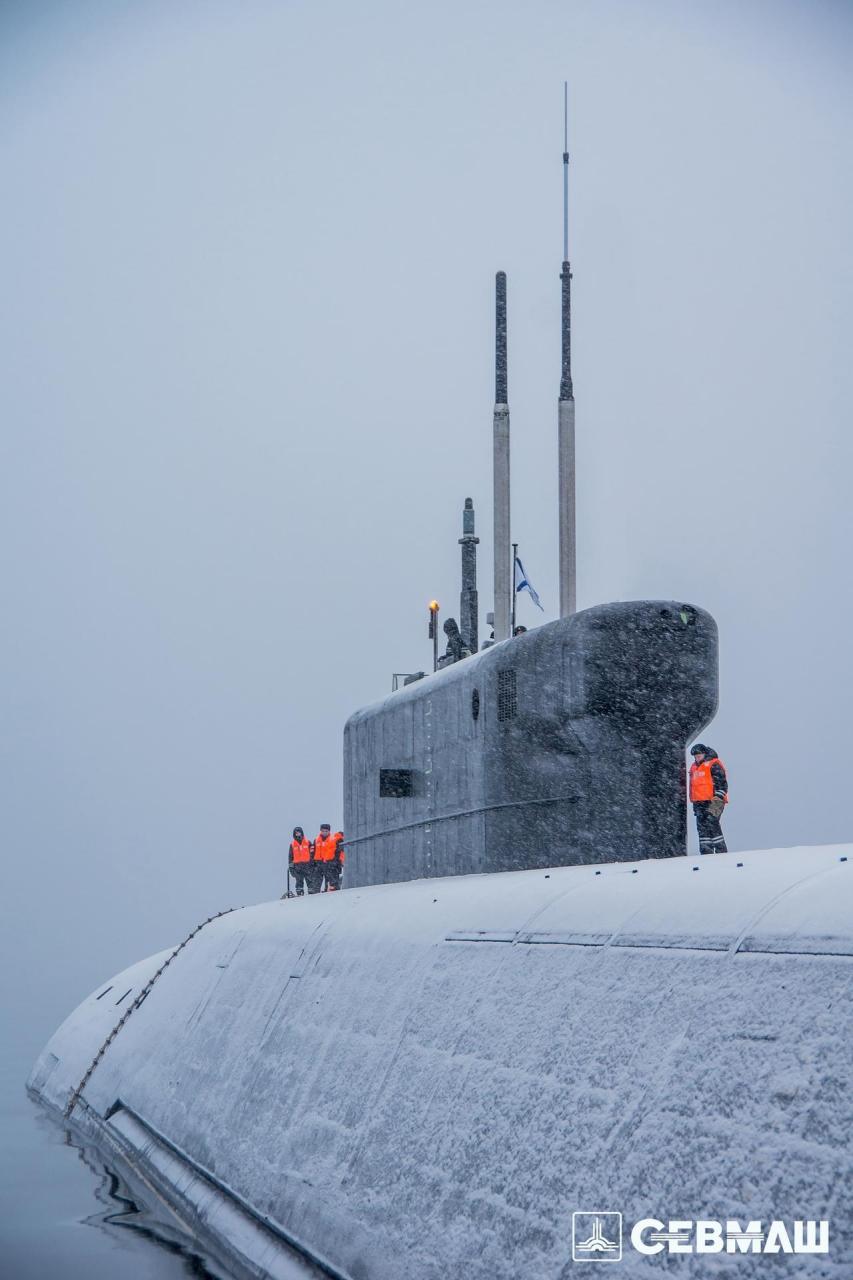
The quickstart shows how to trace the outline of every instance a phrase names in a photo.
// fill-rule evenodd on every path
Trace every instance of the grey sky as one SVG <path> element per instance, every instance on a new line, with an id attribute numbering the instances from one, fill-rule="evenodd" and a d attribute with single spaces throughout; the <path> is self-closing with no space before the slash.
<path id="1" fill-rule="evenodd" d="M 490 605 L 490 455 L 494 270 L 508 271 L 514 534 L 545 607 L 556 610 L 556 400 L 558 387 L 562 79 L 570 79 L 574 368 L 579 444 L 579 604 L 653 596 L 693 600 L 717 616 L 722 640 L 722 709 L 706 735 L 731 770 L 730 848 L 850 840 L 847 788 L 851 531 L 853 10 L 832 3 L 438 3 L 5 4 L 0 15 L 2 322 L 3 790 L 5 899 L 25 956 L 45 929 L 83 986 L 180 936 L 209 911 L 278 894 L 289 827 L 340 821 L 341 725 L 352 709 L 387 692 L 391 672 L 428 664 L 424 606 L 432 594 L 457 613 L 460 507 L 470 493 L 478 510 L 482 615 Z M 65 938 L 89 935 L 86 962 L 66 958 Z"/>

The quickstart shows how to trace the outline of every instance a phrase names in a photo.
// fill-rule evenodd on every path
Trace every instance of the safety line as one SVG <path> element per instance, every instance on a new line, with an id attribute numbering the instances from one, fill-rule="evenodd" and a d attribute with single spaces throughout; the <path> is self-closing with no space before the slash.
<path id="1" fill-rule="evenodd" d="M 171 953 L 143 988 L 104 1041 L 77 1087 L 71 1095 L 64 1112 L 65 1119 L 69 1119 L 84 1089 L 107 1049 L 131 1015 L 146 999 L 157 979 L 198 932 L 213 921 L 233 912 L 236 908 L 229 908 L 209 917 L 197 925 L 188 935 Z"/>
<path id="2" fill-rule="evenodd" d="M 499 802 L 467 810 L 462 810 L 419 819 L 385 830 L 375 831 L 364 836 L 348 838 L 344 841 L 345 848 L 370 840 L 425 826 L 437 825 L 444 821 L 478 816 L 500 810 L 579 801 L 580 797 L 575 794 L 565 794 L 556 796 Z"/>

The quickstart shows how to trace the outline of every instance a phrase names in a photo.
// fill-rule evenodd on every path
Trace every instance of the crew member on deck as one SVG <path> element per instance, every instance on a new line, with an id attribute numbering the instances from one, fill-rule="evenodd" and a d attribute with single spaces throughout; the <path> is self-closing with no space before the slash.
<path id="1" fill-rule="evenodd" d="M 335 891 L 340 888 L 342 865 L 344 860 L 343 843 L 343 833 L 339 831 L 332 834 L 330 824 L 325 823 L 320 826 L 320 832 L 314 842 L 314 852 L 316 872 L 319 881 L 325 880 L 325 891 Z"/>
<path id="2" fill-rule="evenodd" d="M 289 847 L 288 866 L 294 880 L 296 896 L 303 896 L 307 884 L 309 893 L 317 892 L 320 885 L 315 886 L 314 863 L 314 851 L 311 842 L 305 838 L 303 829 L 298 826 L 293 829 L 293 838 Z"/>
<path id="3" fill-rule="evenodd" d="M 690 767 L 689 784 L 689 795 L 696 819 L 700 854 L 722 853 L 728 851 L 721 828 L 720 819 L 728 799 L 728 786 L 726 770 L 714 751 L 704 744 L 698 743 L 690 750 L 694 760 Z"/>

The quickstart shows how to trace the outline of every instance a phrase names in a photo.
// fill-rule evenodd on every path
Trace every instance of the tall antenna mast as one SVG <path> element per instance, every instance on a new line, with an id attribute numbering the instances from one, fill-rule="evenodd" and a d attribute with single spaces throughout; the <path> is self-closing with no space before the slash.
<path id="1" fill-rule="evenodd" d="M 569 163 L 568 140 L 568 109 L 567 82 L 564 82 L 564 137 L 563 160 L 563 262 L 568 261 L 568 179 Z"/>
<path id="2" fill-rule="evenodd" d="M 495 400 L 493 422 L 493 475 L 494 497 L 493 501 L 494 605 L 494 636 L 496 642 L 510 637 L 511 557 L 510 536 L 510 421 L 507 384 L 507 320 L 506 275 L 502 270 L 496 273 L 495 380 Z"/>
<path id="3" fill-rule="evenodd" d="M 564 82 L 563 213 L 563 257 L 561 274 L 562 290 L 561 326 L 562 336 L 561 376 L 558 409 L 559 582 L 560 598 L 560 617 L 568 617 L 576 611 L 576 487 L 575 464 L 575 409 L 571 368 L 571 274 L 568 243 L 568 105 L 567 82 Z"/>

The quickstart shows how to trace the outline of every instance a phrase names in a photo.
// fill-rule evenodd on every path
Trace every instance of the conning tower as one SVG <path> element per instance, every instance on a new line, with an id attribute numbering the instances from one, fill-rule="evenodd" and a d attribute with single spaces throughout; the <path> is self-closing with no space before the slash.
<path id="1" fill-rule="evenodd" d="M 688 741 L 711 720 L 718 702 L 717 625 L 707 612 L 682 603 L 645 601 L 601 605 L 539 627 L 448 667 L 349 717 L 344 734 L 344 817 L 347 836 L 347 882 L 349 887 L 417 878 L 685 854 L 687 833 L 684 754 Z"/>
<path id="2" fill-rule="evenodd" d="M 568 242 L 568 98 L 564 85 L 562 335 L 562 360 L 558 409 L 559 553 L 560 618 L 510 638 L 510 501 L 506 275 L 497 272 L 495 321 L 494 490 L 494 645 L 485 640 L 480 653 L 456 661 L 350 717 L 344 732 L 344 800 L 348 887 L 427 877 L 686 855 L 687 848 L 685 752 L 688 741 L 712 719 L 718 702 L 718 627 L 708 613 L 688 604 L 666 601 L 615 602 L 576 612 L 575 426 L 571 354 L 571 272 Z M 463 547 L 462 633 L 469 649 L 476 649 L 476 607 L 471 575 L 475 546 L 472 503 L 466 502 Z"/>

